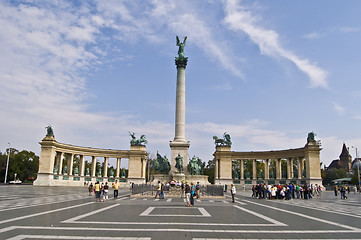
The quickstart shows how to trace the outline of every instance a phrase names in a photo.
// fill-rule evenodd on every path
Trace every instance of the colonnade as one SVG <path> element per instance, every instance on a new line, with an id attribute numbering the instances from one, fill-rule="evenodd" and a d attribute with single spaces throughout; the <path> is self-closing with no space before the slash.
<path id="1" fill-rule="evenodd" d="M 217 146 L 214 154 L 215 164 L 215 184 L 229 184 L 233 183 L 246 184 L 255 184 L 265 182 L 276 184 L 280 183 L 282 184 L 290 182 L 300 184 L 322 184 L 319 153 L 321 150 L 319 141 L 310 141 L 302 148 L 275 151 L 253 152 L 239 152 L 231 151 L 231 146 Z M 232 166 L 232 161 L 239 163 L 239 171 L 235 172 L 240 175 L 236 177 L 232 176 L 232 172 L 234 169 Z M 245 167 L 246 161 L 252 161 L 252 172 L 245 172 Z M 261 171 L 257 171 L 257 163 L 259 160 L 263 166 Z M 282 173 L 282 164 L 287 164 L 287 169 L 283 175 Z M 270 169 L 271 161 L 275 161 L 273 165 L 275 169 Z"/>
<path id="2" fill-rule="evenodd" d="M 80 176 L 103 177 L 105 178 L 110 177 L 120 178 L 120 173 L 121 158 L 116 158 L 116 171 L 114 177 L 113 173 L 108 172 L 108 165 L 110 157 L 103 157 L 104 161 L 103 162 L 103 170 L 100 176 L 96 170 L 97 162 L 97 157 L 91 155 L 91 162 L 89 170 L 85 168 L 86 156 L 69 153 L 60 152 L 56 151 L 55 163 L 53 173 L 59 175 Z M 79 167 L 78 171 L 75 171 L 74 162 L 77 155 L 79 158 Z M 67 163 L 67 167 L 66 171 L 63 167 L 64 165 L 63 163 L 65 157 Z"/>
<path id="3" fill-rule="evenodd" d="M 97 181 L 106 182 L 110 182 L 122 179 L 120 168 L 121 160 L 124 159 L 128 159 L 128 175 L 125 180 L 126 182 L 145 183 L 146 174 L 146 146 L 140 145 L 130 146 L 130 150 L 119 150 L 92 148 L 71 145 L 57 142 L 53 135 L 48 135 L 40 142 L 41 146 L 41 151 L 39 163 L 39 167 L 37 180 L 34 181 L 34 185 L 48 186 L 59 185 L 81 186 L 86 182 L 93 182 Z M 116 158 L 116 170 L 115 175 L 109 172 L 108 171 L 109 158 Z M 96 171 L 97 158 L 103 158 L 103 168 L 99 175 Z M 85 159 L 88 155 L 92 159 L 89 171 L 85 168 Z M 77 159 L 79 167 L 76 171 L 74 168 L 74 162 Z M 66 160 L 68 164 L 64 165 L 64 157 Z"/>
<path id="4" fill-rule="evenodd" d="M 261 179 L 266 180 L 273 179 L 277 180 L 288 179 L 305 179 L 304 173 L 305 157 L 298 157 L 298 158 L 290 158 L 286 159 L 278 158 L 279 159 L 232 159 L 234 164 L 234 160 L 238 162 L 239 167 L 239 171 L 237 170 L 238 177 L 233 176 L 233 179 L 248 179 L 259 180 Z M 245 161 L 252 161 L 252 178 L 250 173 L 245 170 Z M 265 167 L 261 169 L 262 177 L 259 171 L 257 173 L 257 162 L 261 161 Z M 219 179 L 219 159 L 216 163 L 215 179 Z M 282 165 L 284 164 L 282 160 L 286 161 L 287 170 L 286 173 L 286 177 L 282 176 L 284 175 L 282 171 Z M 271 160 L 275 161 L 275 166 L 274 175 L 272 175 L 273 171 L 270 167 Z M 296 166 L 296 175 L 294 169 L 294 165 Z M 296 165 L 294 163 L 294 159 L 296 159 Z M 247 177 L 247 172 L 249 175 Z"/>

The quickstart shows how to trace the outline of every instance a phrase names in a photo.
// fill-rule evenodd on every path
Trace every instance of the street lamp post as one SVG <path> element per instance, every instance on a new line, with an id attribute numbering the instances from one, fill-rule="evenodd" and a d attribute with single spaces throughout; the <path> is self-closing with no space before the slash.
<path id="1" fill-rule="evenodd" d="M 358 158 L 358 154 L 357 147 L 353 147 L 352 145 L 352 148 L 355 148 L 356 152 L 357 169 L 358 175 L 358 181 L 359 193 L 361 192 L 361 188 L 359 187 L 361 187 L 360 184 L 361 186 L 360 175 L 360 163 Z"/>
<path id="2" fill-rule="evenodd" d="M 8 143 L 9 147 L 8 149 L 9 149 L 7 158 L 7 162 L 6 166 L 5 177 L 4 181 L 5 185 L 7 181 L 8 167 L 9 163 L 10 149 L 10 143 Z"/>

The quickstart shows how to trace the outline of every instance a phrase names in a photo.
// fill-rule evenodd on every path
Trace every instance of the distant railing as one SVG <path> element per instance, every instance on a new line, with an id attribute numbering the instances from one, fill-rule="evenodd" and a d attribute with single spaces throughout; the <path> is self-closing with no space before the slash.
<path id="1" fill-rule="evenodd" d="M 140 194 L 143 195 L 144 193 L 148 193 L 151 192 L 156 191 L 156 187 L 155 185 L 145 184 L 133 184 L 132 189 L 132 195 Z"/>
<path id="2" fill-rule="evenodd" d="M 222 185 L 204 185 L 206 186 L 201 186 L 201 191 L 202 195 L 207 196 L 224 196 L 224 189 Z"/>
<path id="3" fill-rule="evenodd" d="M 143 184 L 134 184 L 132 190 L 132 195 L 149 195 L 154 196 L 156 193 L 157 189 L 157 185 Z M 224 193 L 223 186 L 217 185 L 204 185 L 200 186 L 200 191 L 202 196 L 224 196 Z M 167 194 L 179 194 L 180 197 L 181 195 L 181 189 L 178 185 L 178 187 L 169 187 L 169 190 L 166 186 L 163 193 Z"/>

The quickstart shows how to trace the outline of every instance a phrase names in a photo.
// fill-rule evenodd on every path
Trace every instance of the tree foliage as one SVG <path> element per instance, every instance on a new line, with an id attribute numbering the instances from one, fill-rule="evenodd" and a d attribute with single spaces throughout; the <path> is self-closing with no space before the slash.
<path id="1" fill-rule="evenodd" d="M 332 180 L 343 178 L 345 178 L 347 173 L 347 170 L 342 168 L 338 169 L 334 168 L 336 169 L 330 169 L 324 172 L 323 182 L 323 186 L 324 185 L 332 184 Z"/>
<path id="2" fill-rule="evenodd" d="M 214 177 L 215 169 L 215 160 L 213 159 L 214 160 L 209 160 L 205 168 L 204 169 L 204 175 L 207 175 L 208 177 L 208 181 L 213 184 L 214 184 L 214 179 L 215 181 Z"/>
<path id="3" fill-rule="evenodd" d="M 14 180 L 15 176 L 15 172 L 17 174 L 16 178 L 22 180 L 20 181 L 26 182 L 30 178 L 36 179 L 39 165 L 39 157 L 34 152 L 23 150 L 20 152 L 16 149 L 10 147 L 10 151 L 7 182 Z M 4 182 L 6 168 L 7 154 L 8 153 L 0 153 L 0 174 L 1 172 L 0 181 Z M 7 152 L 9 151 L 7 148 Z"/>

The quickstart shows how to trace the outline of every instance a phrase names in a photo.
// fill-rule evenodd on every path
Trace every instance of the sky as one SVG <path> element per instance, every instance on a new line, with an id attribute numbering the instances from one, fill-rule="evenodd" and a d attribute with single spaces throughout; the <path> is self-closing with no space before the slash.
<path id="1" fill-rule="evenodd" d="M 45 126 L 52 125 L 57 142 L 81 146 L 111 149 L 129 150 L 129 132 L 134 132 L 138 137 L 144 133 L 148 139 L 147 150 L 153 157 L 157 152 L 170 157 L 169 143 L 174 137 L 176 74 L 175 58 L 177 54 L 176 37 L 188 36 L 184 55 L 189 58 L 186 70 L 186 137 L 190 142 L 189 157 L 197 156 L 206 162 L 212 159 L 215 148 L 212 136 L 222 137 L 225 131 L 232 137 L 232 151 L 267 151 L 304 147 L 309 132 L 313 131 L 322 144 L 321 161 L 327 165 L 341 154 L 343 142 L 350 148 L 350 154 L 355 158 L 355 147 L 361 148 L 361 40 L 360 1 L 313 0 L 297 1 L 210 0 L 206 1 L 139 0 L 77 1 L 33 1 L 1 0 L 0 8 L 0 151 L 4 152 L 9 145 L 19 150 L 28 150 L 40 154 L 40 142 L 46 133 Z"/>

